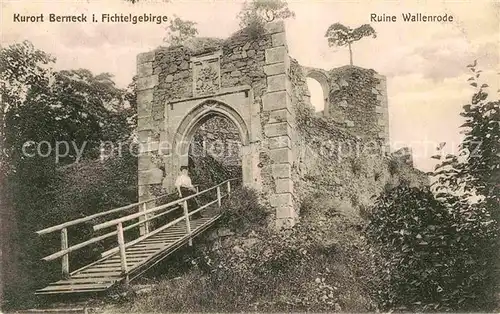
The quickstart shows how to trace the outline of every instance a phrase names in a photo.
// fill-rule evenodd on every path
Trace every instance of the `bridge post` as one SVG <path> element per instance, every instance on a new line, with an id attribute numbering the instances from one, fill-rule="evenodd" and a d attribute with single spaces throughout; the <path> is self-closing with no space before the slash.
<path id="1" fill-rule="evenodd" d="M 125 285 L 128 285 L 128 271 L 126 258 L 125 243 L 122 223 L 121 222 L 117 224 L 117 231 L 118 243 L 120 252 L 121 268 L 123 275 L 126 275 L 126 278 Z"/>
<path id="2" fill-rule="evenodd" d="M 187 233 L 190 237 L 191 235 L 191 230 L 189 216 L 187 200 L 186 199 L 183 203 L 183 206 L 186 223 L 187 231 Z M 188 243 L 190 247 L 191 245 L 192 247 L 192 239 L 190 238 Z"/>
<path id="3" fill-rule="evenodd" d="M 142 236 L 149 233 L 149 221 L 147 221 L 140 225 L 139 231 L 141 236 Z M 147 208 L 147 203 L 143 203 L 141 206 L 141 211 L 145 211 L 149 208 Z M 140 220 L 147 220 L 148 217 L 146 213 L 144 216 L 140 217 Z"/>
<path id="4" fill-rule="evenodd" d="M 220 186 L 217 186 L 217 196 L 218 206 L 221 207 L 221 195 Z"/>
<path id="5" fill-rule="evenodd" d="M 66 254 L 62 256 L 62 277 L 65 279 L 69 278 L 69 253 L 66 253 Z M 63 228 L 62 230 L 61 228 L 61 250 L 66 250 L 68 247 L 68 241 L 67 228 Z"/>

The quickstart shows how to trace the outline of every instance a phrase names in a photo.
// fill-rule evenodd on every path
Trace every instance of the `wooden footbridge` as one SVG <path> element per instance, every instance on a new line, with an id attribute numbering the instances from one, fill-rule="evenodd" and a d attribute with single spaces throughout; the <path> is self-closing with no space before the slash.
<path id="1" fill-rule="evenodd" d="M 234 186 L 235 179 L 231 179 L 190 196 L 147 209 L 147 204 L 155 203 L 159 198 L 144 201 L 113 209 L 44 229 L 36 232 L 40 236 L 55 232 L 60 232 L 61 238 L 61 250 L 43 258 L 44 262 L 61 259 L 62 271 L 62 279 L 51 283 L 47 286 L 36 291 L 36 294 L 56 294 L 83 293 L 104 291 L 120 283 L 127 285 L 129 281 L 137 277 L 185 244 L 192 245 L 192 239 L 203 232 L 221 216 L 220 207 L 223 199 L 230 195 L 232 181 Z M 116 236 L 116 246 L 103 252 L 99 259 L 71 272 L 69 262 L 69 254 L 88 246 Z M 93 225 L 94 232 L 101 230 L 114 228 L 110 232 L 93 237 L 86 241 L 76 244 L 69 245 L 68 238 L 68 228 L 79 224 L 91 222 L 100 217 L 101 222 Z M 102 218 L 113 214 L 126 212 L 139 207 L 137 212 L 102 222 Z M 205 205 L 200 205 L 196 209 L 188 208 L 189 201 L 194 198 L 208 200 Z M 125 232 L 135 228 L 140 230 L 134 239 L 126 239 Z M 192 219 L 193 215 L 197 216 L 203 214 L 202 218 Z M 163 221 L 158 220 L 163 216 Z"/>

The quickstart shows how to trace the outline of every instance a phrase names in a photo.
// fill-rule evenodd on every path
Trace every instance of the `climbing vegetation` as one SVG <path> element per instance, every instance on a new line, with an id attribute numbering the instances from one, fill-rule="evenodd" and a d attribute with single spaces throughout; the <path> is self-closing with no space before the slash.
<path id="1" fill-rule="evenodd" d="M 432 188 L 410 188 L 401 186 L 387 191 L 376 200 L 367 230 L 367 236 L 382 258 L 378 266 L 382 284 L 375 294 L 382 309 L 387 310 L 434 311 L 490 311 L 494 308 L 496 284 L 499 278 L 498 258 L 499 251 L 499 197 L 498 180 L 500 176 L 500 143 L 499 139 L 500 107 L 498 100 L 488 100 L 487 84 L 479 84 L 480 71 L 476 71 L 474 64 L 470 68 L 473 75 L 468 82 L 476 89 L 470 104 L 465 105 L 462 114 L 466 121 L 462 127 L 465 137 L 460 147 L 459 156 L 449 155 L 443 158 L 433 174 Z"/>

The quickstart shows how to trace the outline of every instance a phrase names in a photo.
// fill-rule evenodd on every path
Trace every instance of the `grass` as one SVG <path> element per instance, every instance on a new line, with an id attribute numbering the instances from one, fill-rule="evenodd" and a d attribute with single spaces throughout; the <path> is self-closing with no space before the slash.
<path id="1" fill-rule="evenodd" d="M 244 190 L 234 196 L 229 203 L 232 209 L 218 227 L 231 229 L 238 225 L 234 235 L 216 240 L 210 240 L 206 237 L 195 241 L 195 245 L 191 252 L 185 251 L 178 257 L 191 266 L 167 277 L 156 279 L 153 290 L 149 293 L 138 295 L 131 294 L 121 303 L 113 307 L 111 312 L 244 312 L 253 311 L 276 312 L 303 311 L 327 312 L 346 311 L 363 312 L 375 310 L 374 304 L 368 292 L 372 276 L 367 250 L 360 236 L 361 219 L 357 219 L 342 210 L 329 194 L 316 194 L 306 198 L 302 205 L 301 223 L 290 230 L 279 233 L 262 227 L 267 221 L 267 208 L 258 204 L 256 192 Z M 225 243 L 216 250 L 212 250 L 214 241 Z M 245 244 L 249 238 L 256 239 L 251 246 Z"/>

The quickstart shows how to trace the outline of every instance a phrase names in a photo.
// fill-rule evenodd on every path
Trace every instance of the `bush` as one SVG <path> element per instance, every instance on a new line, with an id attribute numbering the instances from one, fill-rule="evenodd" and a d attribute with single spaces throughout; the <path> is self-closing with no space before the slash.
<path id="1" fill-rule="evenodd" d="M 367 283 L 372 276 L 367 248 L 357 230 L 360 222 L 345 217 L 337 212 L 336 204 L 327 193 L 310 195 L 301 207 L 301 211 L 312 213 L 303 217 L 304 221 L 283 232 L 276 232 L 266 227 L 271 209 L 259 203 L 258 196 L 253 190 L 243 189 L 235 192 L 230 200 L 224 204 L 225 214 L 214 231 L 219 237 L 206 236 L 202 245 L 197 244 L 192 259 L 195 269 L 174 280 L 162 281 L 151 295 L 135 297 L 123 308 L 127 311 L 150 312 L 191 311 L 200 312 L 211 311 L 224 312 L 259 311 L 270 312 L 315 311 L 331 312 L 344 310 L 353 311 L 367 311 L 375 309 L 374 304 L 369 295 Z M 220 236 L 221 229 L 232 229 L 236 233 L 231 236 Z"/>
<path id="2" fill-rule="evenodd" d="M 366 231 L 368 239 L 377 247 L 381 257 L 378 267 L 382 282 L 375 296 L 384 310 L 436 311 L 461 310 L 475 310 L 488 308 L 484 296 L 488 288 L 484 287 L 487 277 L 491 275 L 486 266 L 489 262 L 486 258 L 488 252 L 494 249 L 494 238 L 497 231 L 494 223 L 480 204 L 456 204 L 450 206 L 435 199 L 434 195 L 427 189 L 400 186 L 378 197 Z"/>
<path id="3" fill-rule="evenodd" d="M 265 228 L 268 224 L 268 219 L 270 215 L 270 211 L 264 206 L 260 202 L 256 191 L 248 188 L 243 187 L 234 191 L 229 199 L 223 205 L 222 210 L 224 214 L 222 218 L 218 221 L 218 226 L 227 226 L 234 230 L 236 230 L 240 233 L 245 233 L 252 228 Z"/>

